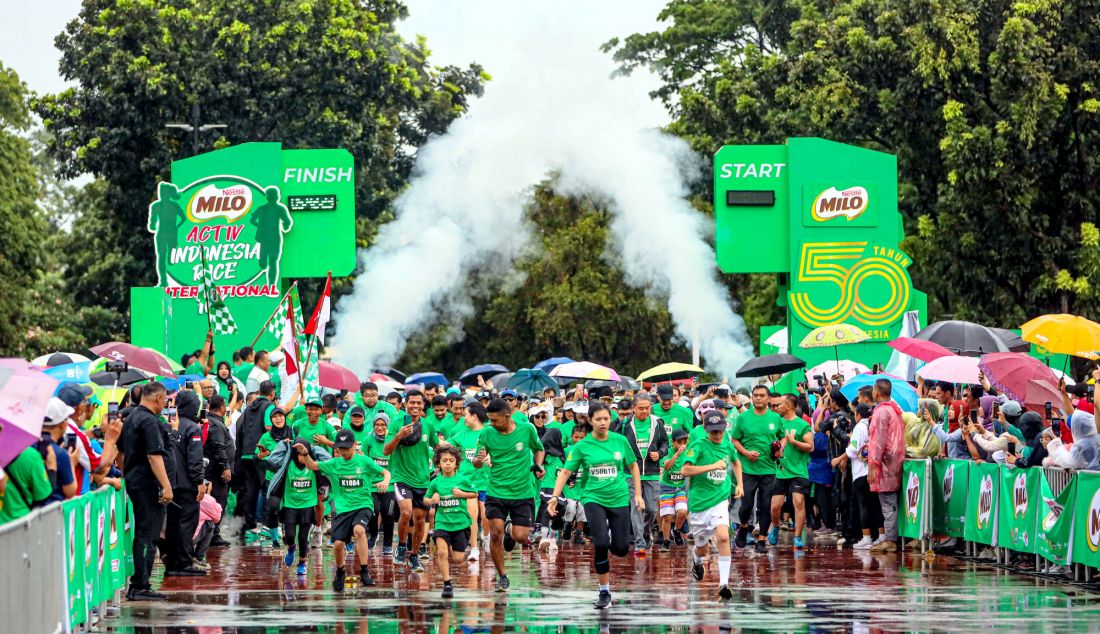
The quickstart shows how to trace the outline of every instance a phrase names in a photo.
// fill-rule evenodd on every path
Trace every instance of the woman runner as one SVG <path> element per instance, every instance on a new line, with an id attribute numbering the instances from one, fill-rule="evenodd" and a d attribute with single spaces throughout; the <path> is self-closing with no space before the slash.
<path id="1" fill-rule="evenodd" d="M 633 450 L 623 435 L 609 432 L 611 421 L 610 411 L 606 405 L 594 402 L 589 405 L 589 416 L 593 432 L 571 448 L 559 473 L 552 496 L 548 502 L 548 514 L 556 517 L 558 499 L 572 473 L 579 472 L 583 478 L 584 506 L 592 538 L 594 566 L 599 580 L 599 593 L 593 607 L 605 610 L 611 605 L 609 553 L 619 557 L 626 556 L 629 551 L 629 535 L 631 527 L 628 484 L 623 474 L 629 470 L 634 486 L 634 503 L 640 510 L 644 510 L 644 501 L 641 496 L 640 473 Z"/>
<path id="2" fill-rule="evenodd" d="M 301 455 L 292 451 L 285 475 L 285 482 L 279 518 L 283 526 L 285 543 L 287 550 L 284 560 L 286 567 L 293 565 L 296 551 L 298 556 L 297 575 L 304 576 L 307 572 L 308 541 L 311 529 L 314 523 L 314 509 L 316 505 L 318 492 L 315 473 L 306 467 Z M 305 438 L 297 438 L 296 443 L 305 447 L 308 453 L 312 451 L 310 443 Z"/>
<path id="3" fill-rule="evenodd" d="M 425 496 L 425 503 L 436 507 L 433 536 L 436 546 L 436 558 L 443 581 L 442 598 L 453 598 L 453 587 L 450 576 L 450 564 L 452 556 L 455 563 L 460 563 L 469 544 L 472 519 L 465 500 L 476 499 L 478 494 L 465 477 L 457 473 L 461 455 L 457 449 L 447 444 L 436 448 L 433 461 L 440 474 L 429 483 Z"/>

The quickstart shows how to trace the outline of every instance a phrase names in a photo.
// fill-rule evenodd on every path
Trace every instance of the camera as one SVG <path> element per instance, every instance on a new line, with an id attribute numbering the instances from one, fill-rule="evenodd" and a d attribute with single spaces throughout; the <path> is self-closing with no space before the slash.
<path id="1" fill-rule="evenodd" d="M 107 360 L 105 366 L 105 371 L 113 373 L 120 374 L 127 372 L 129 368 L 127 361 L 115 360 Z"/>
<path id="2" fill-rule="evenodd" d="M 807 392 L 811 394 L 823 395 L 826 391 L 826 379 L 824 374 L 812 375 L 816 383 L 816 387 L 808 388 Z"/>

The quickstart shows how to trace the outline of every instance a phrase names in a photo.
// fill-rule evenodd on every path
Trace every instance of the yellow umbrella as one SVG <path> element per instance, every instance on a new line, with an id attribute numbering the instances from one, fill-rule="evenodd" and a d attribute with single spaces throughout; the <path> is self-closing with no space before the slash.
<path id="1" fill-rule="evenodd" d="M 871 338 L 869 334 L 858 327 L 845 323 L 817 327 L 808 333 L 800 343 L 801 348 L 808 348 L 829 347 L 863 342 Z"/>
<path id="2" fill-rule="evenodd" d="M 1053 314 L 1037 317 L 1022 325 L 1021 337 L 1028 342 L 1038 344 L 1050 352 L 1071 355 L 1095 360 L 1100 349 L 1100 324 L 1082 317 L 1066 314 Z"/>
<path id="3" fill-rule="evenodd" d="M 684 379 L 701 375 L 705 371 L 701 368 L 692 364 L 684 363 L 671 362 L 659 365 L 649 369 L 637 376 L 635 380 L 639 382 L 646 381 L 658 382 Z"/>

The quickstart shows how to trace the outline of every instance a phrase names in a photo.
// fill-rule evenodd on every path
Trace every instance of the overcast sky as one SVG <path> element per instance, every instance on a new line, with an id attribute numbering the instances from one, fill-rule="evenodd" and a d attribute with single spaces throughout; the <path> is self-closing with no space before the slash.
<path id="1" fill-rule="evenodd" d="M 652 30 L 657 27 L 656 16 L 667 0 L 561 0 L 533 3 L 510 0 L 407 0 L 411 18 L 398 25 L 399 32 L 409 37 L 419 33 L 427 38 L 435 64 L 462 64 L 478 61 L 492 74 L 494 66 L 501 67 L 514 52 L 514 34 L 552 22 L 564 22 L 580 41 L 589 41 L 594 48 L 611 37 Z M 14 0 L 6 3 L 0 23 L 0 61 L 15 69 L 32 90 L 43 92 L 57 91 L 65 86 L 57 71 L 58 53 L 53 44 L 54 37 L 79 13 L 80 0 Z"/>

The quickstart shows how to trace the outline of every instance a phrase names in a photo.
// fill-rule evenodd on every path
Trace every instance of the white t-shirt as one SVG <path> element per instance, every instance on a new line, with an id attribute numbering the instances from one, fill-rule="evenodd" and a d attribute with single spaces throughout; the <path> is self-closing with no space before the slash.
<path id="1" fill-rule="evenodd" d="M 869 426 L 867 420 L 862 420 L 855 425 L 850 437 L 850 442 L 846 450 L 846 453 L 852 466 L 852 476 L 854 480 L 868 475 L 868 467 L 867 463 L 860 459 L 860 453 L 867 444 L 869 440 Z"/>
<path id="2" fill-rule="evenodd" d="M 258 392 L 261 383 L 270 380 L 270 374 L 261 368 L 257 367 L 253 367 L 247 378 L 246 385 L 246 393 Z"/>

